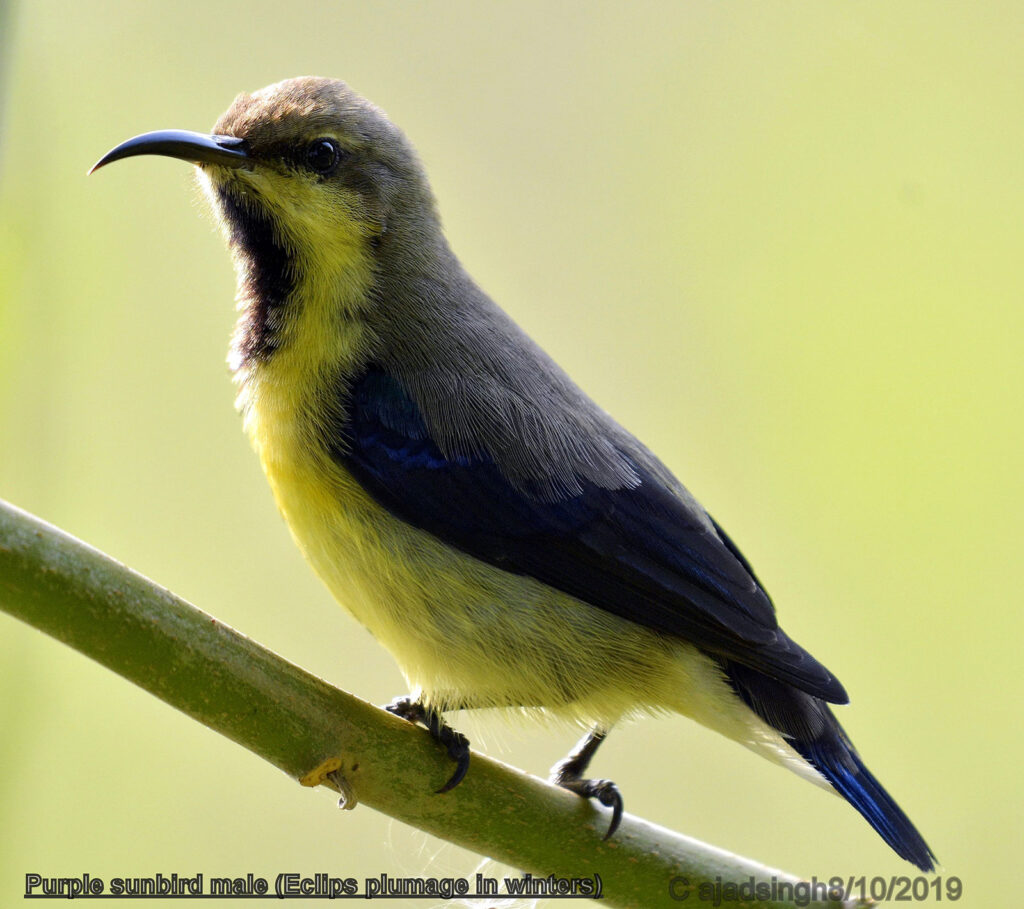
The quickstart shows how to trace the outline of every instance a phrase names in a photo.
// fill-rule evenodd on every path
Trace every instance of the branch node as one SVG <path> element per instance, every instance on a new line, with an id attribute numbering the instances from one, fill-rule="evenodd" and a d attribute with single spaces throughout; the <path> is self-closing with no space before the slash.
<path id="1" fill-rule="evenodd" d="M 325 760 L 319 765 L 302 776 L 299 780 L 300 784 L 307 787 L 315 787 L 321 785 L 330 774 L 338 770 L 342 767 L 342 760 L 336 756 Z"/>

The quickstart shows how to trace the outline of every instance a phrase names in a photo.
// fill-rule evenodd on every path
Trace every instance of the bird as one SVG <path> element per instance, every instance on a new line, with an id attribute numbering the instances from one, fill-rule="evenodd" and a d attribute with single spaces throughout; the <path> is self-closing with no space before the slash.
<path id="1" fill-rule="evenodd" d="M 239 316 L 228 354 L 243 423 L 295 542 L 337 600 L 394 656 L 411 690 L 387 709 L 428 729 L 457 766 L 441 792 L 457 786 L 469 769 L 470 743 L 445 721 L 445 712 L 494 707 L 567 720 L 588 731 L 552 772 L 553 782 L 612 809 L 606 839 L 620 823 L 624 801 L 616 782 L 586 776 L 596 751 L 615 723 L 646 714 L 681 713 L 846 799 L 898 855 L 927 873 L 936 857 L 907 816 L 870 772 L 829 707 L 849 702 L 840 680 L 780 628 L 772 601 L 737 545 L 664 464 L 598 405 L 472 279 L 447 241 L 424 166 L 412 144 L 384 112 L 340 80 L 299 76 L 238 96 L 208 134 L 176 129 L 143 133 L 111 149 L 92 169 L 139 154 L 168 156 L 193 163 L 230 248 L 237 276 Z"/>

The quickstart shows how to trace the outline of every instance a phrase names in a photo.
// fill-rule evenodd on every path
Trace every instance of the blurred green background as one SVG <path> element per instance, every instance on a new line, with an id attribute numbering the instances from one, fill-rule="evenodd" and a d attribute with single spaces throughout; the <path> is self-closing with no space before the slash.
<path id="1" fill-rule="evenodd" d="M 187 166 L 168 160 L 132 160 L 86 180 L 85 170 L 116 142 L 151 128 L 207 129 L 238 92 L 301 73 L 340 76 L 384 108 L 419 146 L 454 246 L 477 279 L 603 405 L 662 456 L 737 540 L 774 596 L 786 629 L 839 674 L 854 699 L 839 715 L 867 761 L 926 835 L 948 873 L 964 879 L 966 906 L 1007 905 L 1005 874 L 1021 853 L 1020 583 L 1023 535 L 1021 213 L 1024 208 L 1024 16 L 1018 3 L 764 3 L 184 2 L 142 4 L 32 0 L 9 9 L 4 29 L 0 199 L 0 495 L 87 540 L 326 679 L 379 704 L 404 690 L 391 658 L 336 606 L 294 549 L 240 428 L 224 358 L 234 316 L 232 267 Z M 14 905 L 27 873 L 112 876 L 324 872 L 339 876 L 472 874 L 478 859 L 365 809 L 340 815 L 329 792 L 302 790 L 269 766 L 61 645 L 0 614 L 0 902 Z M 678 717 L 621 728 L 602 750 L 594 771 L 620 782 L 632 813 L 802 875 L 912 873 L 845 803 Z M 575 732 L 508 727 L 499 718 L 459 718 L 478 747 L 540 775 L 568 749 Z"/>

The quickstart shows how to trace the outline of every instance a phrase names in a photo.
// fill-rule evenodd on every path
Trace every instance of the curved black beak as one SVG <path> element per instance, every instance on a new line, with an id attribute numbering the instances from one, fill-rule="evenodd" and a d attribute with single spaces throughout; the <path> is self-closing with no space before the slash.
<path id="1" fill-rule="evenodd" d="M 118 145 L 102 157 L 90 170 L 90 174 L 111 162 L 134 156 L 147 154 L 168 156 L 199 164 L 214 164 L 230 167 L 238 167 L 249 159 L 243 139 L 220 135 L 207 135 L 185 130 L 159 130 L 138 135 Z"/>

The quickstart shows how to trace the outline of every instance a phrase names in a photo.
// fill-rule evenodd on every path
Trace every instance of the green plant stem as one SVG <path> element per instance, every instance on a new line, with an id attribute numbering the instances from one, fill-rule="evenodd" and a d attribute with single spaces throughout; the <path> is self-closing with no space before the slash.
<path id="1" fill-rule="evenodd" d="M 323 778 L 324 769 L 337 765 L 357 801 L 453 843 L 540 876 L 590 878 L 599 873 L 607 906 L 702 905 L 695 893 L 683 904 L 668 898 L 672 879 L 686 877 L 692 886 L 713 881 L 798 881 L 792 877 L 627 815 L 612 841 L 602 842 L 608 813 L 564 790 L 474 753 L 468 778 L 448 794 L 434 793 L 451 773 L 451 762 L 425 732 L 316 678 L 91 547 L 0 500 L 0 608 L 96 660 L 185 713 L 266 759 L 296 780 L 338 787 Z M 792 901 L 768 899 L 743 904 L 761 907 L 791 907 Z M 803 905 L 833 907 L 861 905 L 824 900 Z"/>

